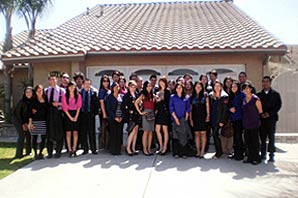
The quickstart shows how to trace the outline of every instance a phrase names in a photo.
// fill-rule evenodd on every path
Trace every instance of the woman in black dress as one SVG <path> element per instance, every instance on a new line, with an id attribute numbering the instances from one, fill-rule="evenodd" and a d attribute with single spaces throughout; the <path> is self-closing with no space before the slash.
<path id="1" fill-rule="evenodd" d="M 169 136 L 168 127 L 170 118 L 169 107 L 169 101 L 171 93 L 170 92 L 167 88 L 167 81 L 166 77 L 161 77 L 159 80 L 159 92 L 157 93 L 156 104 L 156 112 L 155 129 L 157 136 L 159 144 L 159 151 L 156 153 L 163 155 L 166 153 L 168 146 Z M 163 137 L 161 133 L 161 132 L 161 128 L 163 132 Z"/>
<path id="2" fill-rule="evenodd" d="M 34 96 L 34 92 L 32 87 L 25 87 L 22 99 L 18 102 L 16 107 L 14 110 L 12 120 L 15 127 L 18 133 L 18 135 L 16 153 L 15 157 L 18 158 L 22 158 L 23 156 L 24 141 L 26 140 L 26 146 L 25 144 L 26 150 L 26 155 L 30 155 L 31 151 L 31 136 L 28 129 L 29 115 L 29 109 L 32 103 L 32 97 Z"/>
<path id="3" fill-rule="evenodd" d="M 32 146 L 34 151 L 35 157 L 35 159 L 43 159 L 43 155 L 42 153 L 45 146 L 46 141 L 47 125 L 47 124 L 48 102 L 47 102 L 45 93 L 42 85 L 37 85 L 34 89 L 36 96 L 33 100 L 32 105 L 29 111 L 29 124 L 28 126 L 32 136 Z M 37 141 L 39 134 L 41 137 L 41 141 L 40 146 L 39 153 L 38 155 L 37 148 Z"/>
<path id="4" fill-rule="evenodd" d="M 196 157 L 198 157 L 203 158 L 204 156 L 206 144 L 206 132 L 208 127 L 207 125 L 207 121 L 208 123 L 210 119 L 210 115 L 209 100 L 208 95 L 204 90 L 204 85 L 200 81 L 195 83 L 194 88 L 194 90 L 191 99 L 191 100 L 190 123 L 195 133 L 195 140 L 197 151 Z M 202 147 L 201 145 L 202 142 Z"/>
<path id="5" fill-rule="evenodd" d="M 128 92 L 124 95 L 123 100 L 121 107 L 122 111 L 124 115 L 124 119 L 128 124 L 127 128 L 128 136 L 126 152 L 130 156 L 137 154 L 136 149 L 136 144 L 138 132 L 138 129 L 141 122 L 141 117 L 138 113 L 136 109 L 134 104 L 136 100 L 138 97 L 138 95 L 136 91 L 137 85 L 135 81 L 131 79 L 128 84 Z"/>

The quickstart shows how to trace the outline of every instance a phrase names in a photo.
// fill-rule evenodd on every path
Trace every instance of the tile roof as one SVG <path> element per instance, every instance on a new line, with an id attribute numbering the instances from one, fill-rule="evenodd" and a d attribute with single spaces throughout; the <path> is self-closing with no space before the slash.
<path id="1" fill-rule="evenodd" d="M 89 53 L 121 53 L 130 52 L 134 53 L 143 52 L 155 52 L 159 53 L 173 51 L 193 51 L 197 52 L 212 51 L 277 51 L 285 53 L 286 46 L 248 16 L 231 2 L 220 1 L 202 2 L 199 1 L 195 2 L 172 2 L 98 5 L 86 12 L 70 20 L 58 27 L 54 29 L 46 31 L 36 36 L 22 45 L 4 54 L 3 58 L 40 57 L 45 57 L 55 55 L 85 55 Z"/>

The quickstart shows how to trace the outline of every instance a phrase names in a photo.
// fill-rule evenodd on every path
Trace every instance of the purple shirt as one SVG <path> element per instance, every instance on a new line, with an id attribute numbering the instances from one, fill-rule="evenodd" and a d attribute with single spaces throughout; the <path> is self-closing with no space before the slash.
<path id="1" fill-rule="evenodd" d="M 54 87 L 50 87 L 46 88 L 45 93 L 46 91 L 48 102 L 50 102 L 50 97 L 52 89 L 54 89 L 54 94 L 53 101 L 55 102 L 59 102 L 60 104 L 58 108 L 59 109 L 61 109 L 61 103 L 62 97 L 65 93 L 65 89 L 61 88 L 57 85 L 55 86 L 57 87 L 52 88 Z"/>
<path id="2" fill-rule="evenodd" d="M 261 123 L 259 114 L 258 110 L 256 106 L 256 101 L 260 99 L 255 95 L 253 93 L 251 100 L 248 102 L 247 103 L 244 97 L 243 102 L 242 108 L 243 112 L 243 125 L 244 129 L 255 129 L 260 127 Z"/>
<path id="3" fill-rule="evenodd" d="M 172 114 L 174 111 L 176 115 L 179 120 L 183 117 L 185 117 L 187 112 L 189 113 L 190 111 L 190 101 L 189 97 L 185 97 L 184 99 L 179 97 L 177 94 L 172 94 L 169 101 L 169 110 L 171 115 L 171 119 L 174 120 L 172 116 Z"/>

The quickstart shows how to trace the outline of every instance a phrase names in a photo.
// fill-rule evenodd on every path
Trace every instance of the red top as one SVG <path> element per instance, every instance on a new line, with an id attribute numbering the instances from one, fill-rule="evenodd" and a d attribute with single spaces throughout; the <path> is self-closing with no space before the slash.
<path id="1" fill-rule="evenodd" d="M 146 98 L 143 102 L 143 106 L 145 110 L 146 109 L 154 110 L 154 104 L 155 104 L 153 100 L 154 99 L 147 100 Z"/>

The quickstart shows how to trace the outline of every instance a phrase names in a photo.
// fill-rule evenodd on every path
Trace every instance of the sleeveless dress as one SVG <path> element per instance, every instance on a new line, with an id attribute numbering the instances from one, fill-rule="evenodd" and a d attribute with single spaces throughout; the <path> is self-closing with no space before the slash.
<path id="1" fill-rule="evenodd" d="M 199 99 L 198 97 L 194 97 L 191 102 L 192 108 L 192 116 L 194 125 L 193 128 L 194 131 L 206 131 L 207 129 L 206 116 L 207 118 L 206 101 L 206 96 L 203 97 Z"/>

